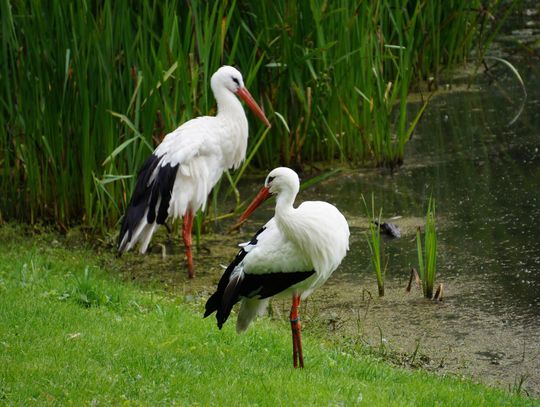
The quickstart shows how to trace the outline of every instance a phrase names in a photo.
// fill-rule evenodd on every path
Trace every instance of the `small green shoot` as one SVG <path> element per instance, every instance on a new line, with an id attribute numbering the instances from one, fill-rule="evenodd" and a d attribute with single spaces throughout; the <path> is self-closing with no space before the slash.
<path id="1" fill-rule="evenodd" d="M 435 219 L 435 199 L 430 197 L 428 204 L 424 237 L 424 244 L 423 246 L 420 231 L 418 228 L 416 236 L 418 259 L 419 273 L 422 284 L 422 288 L 424 296 L 429 299 L 433 299 L 433 290 L 436 274 L 437 250 L 437 239 Z M 435 297 L 440 299 L 439 295 L 442 295 L 442 286 L 441 285 L 437 291 L 440 293 Z"/>
<path id="2" fill-rule="evenodd" d="M 82 275 L 83 276 L 74 276 L 75 285 L 71 289 L 71 295 L 67 291 L 62 297 L 62 299 L 67 299 L 71 297 L 74 301 L 86 308 L 101 306 L 105 306 L 116 305 L 120 303 L 120 297 L 119 292 L 110 291 L 101 279 L 93 275 L 89 267 L 86 266 Z"/>
<path id="3" fill-rule="evenodd" d="M 386 272 L 387 262 L 383 267 L 382 256 L 382 250 L 380 228 L 382 213 L 382 207 L 379 211 L 378 218 L 375 218 L 375 210 L 374 197 L 372 193 L 371 200 L 371 214 L 368 208 L 364 197 L 362 195 L 362 198 L 369 221 L 369 230 L 366 234 L 366 240 L 370 249 L 371 257 L 371 261 L 376 274 L 379 297 L 384 297 L 384 280 Z"/>

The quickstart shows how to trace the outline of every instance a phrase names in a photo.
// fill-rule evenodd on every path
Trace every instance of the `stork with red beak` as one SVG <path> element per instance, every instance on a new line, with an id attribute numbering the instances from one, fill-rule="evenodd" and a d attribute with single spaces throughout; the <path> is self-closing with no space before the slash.
<path id="1" fill-rule="evenodd" d="M 270 172 L 262 189 L 240 218 L 241 223 L 264 201 L 272 195 L 276 196 L 275 216 L 259 230 L 251 240 L 244 244 L 221 278 L 216 291 L 208 300 L 206 304 L 205 317 L 216 311 L 217 324 L 220 329 L 229 317 L 232 308 L 237 302 L 241 302 L 236 325 L 237 332 L 244 332 L 256 316 L 264 311 L 270 298 L 277 295 L 292 295 L 292 305 L 290 319 L 293 341 L 293 367 L 304 367 L 301 339 L 301 328 L 298 313 L 299 302 L 324 283 L 337 268 L 345 256 L 349 246 L 349 229 L 347 221 L 335 206 L 321 201 L 307 201 L 295 208 L 293 204 L 300 187 L 299 177 L 292 169 L 281 167 Z"/>
<path id="2" fill-rule="evenodd" d="M 145 253 L 154 232 L 159 224 L 164 224 L 167 218 L 183 217 L 183 235 L 189 278 L 194 276 L 191 233 L 194 215 L 198 209 L 204 210 L 208 195 L 226 169 L 239 167 L 245 158 L 248 138 L 248 122 L 243 108 L 236 96 L 240 97 L 256 115 L 262 121 L 270 128 L 270 123 L 261 109 L 245 87 L 241 73 L 231 66 L 222 66 L 211 76 L 211 85 L 217 104 L 217 116 L 203 116 L 188 121 L 167 135 L 144 164 L 139 172 L 136 186 L 122 222 L 118 243 L 118 254 L 130 250 L 138 241 L 140 245 L 140 252 Z"/>

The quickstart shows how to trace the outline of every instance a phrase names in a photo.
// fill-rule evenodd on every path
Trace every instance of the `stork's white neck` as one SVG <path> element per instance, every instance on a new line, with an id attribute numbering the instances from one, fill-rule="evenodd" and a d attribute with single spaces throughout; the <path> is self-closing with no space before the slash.
<path id="1" fill-rule="evenodd" d="M 217 117 L 229 117 L 235 119 L 239 117 L 245 117 L 245 112 L 238 98 L 229 90 L 223 87 L 214 90 L 214 94 L 217 104 Z"/>
<path id="2" fill-rule="evenodd" d="M 286 218 L 294 215 L 295 208 L 293 207 L 294 201 L 299 191 L 299 180 L 297 175 L 292 170 L 285 168 L 279 168 L 270 173 L 269 176 L 278 177 L 269 185 L 270 192 L 276 194 L 276 200 L 275 215 L 279 218 Z"/>
<path id="3" fill-rule="evenodd" d="M 276 197 L 275 216 L 277 221 L 283 225 L 288 230 L 290 226 L 294 221 L 294 217 L 296 210 L 293 205 L 298 191 L 286 190 L 278 194 Z"/>
<path id="4" fill-rule="evenodd" d="M 220 125 L 222 130 L 222 141 L 223 155 L 226 160 L 223 164 L 228 168 L 238 168 L 245 157 L 247 148 L 248 130 L 248 122 L 245 112 L 241 103 L 234 93 L 223 87 L 218 87 L 218 89 L 214 89 L 214 94 L 217 104 L 217 111 L 216 118 L 220 121 Z"/>
<path id="5" fill-rule="evenodd" d="M 283 193 L 276 196 L 276 203 L 275 212 L 276 216 L 286 216 L 290 214 L 294 209 L 293 205 L 296 195 L 297 194 Z"/>

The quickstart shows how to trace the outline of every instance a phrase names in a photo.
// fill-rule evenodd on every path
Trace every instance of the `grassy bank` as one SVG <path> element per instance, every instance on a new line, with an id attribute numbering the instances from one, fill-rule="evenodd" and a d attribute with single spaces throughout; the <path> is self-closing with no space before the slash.
<path id="1" fill-rule="evenodd" d="M 105 265 L 114 261 L 111 255 L 86 248 L 65 248 L 61 237 L 52 235 L 26 236 L 18 229 L 4 227 L 0 232 L 0 401 L 9 405 L 78 404 L 106 405 L 123 403 L 149 405 L 191 404 L 212 405 L 268 405 L 291 404 L 303 405 L 356 404 L 361 401 L 369 405 L 452 405 L 534 405 L 533 401 L 463 380 L 391 367 L 372 353 L 359 349 L 344 348 L 313 335 L 305 334 L 306 370 L 292 369 L 290 334 L 286 322 L 266 319 L 254 324 L 246 335 L 237 336 L 233 324 L 227 324 L 222 331 L 217 330 L 214 319 L 201 319 L 201 306 L 204 299 L 187 301 L 182 295 L 166 295 L 156 289 L 144 289 L 118 280 Z"/>

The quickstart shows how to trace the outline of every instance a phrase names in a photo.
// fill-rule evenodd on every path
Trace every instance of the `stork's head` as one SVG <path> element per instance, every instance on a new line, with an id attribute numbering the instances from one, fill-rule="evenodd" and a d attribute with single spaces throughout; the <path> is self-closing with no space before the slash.
<path id="1" fill-rule="evenodd" d="M 300 187 L 300 181 L 298 175 L 292 169 L 285 167 L 278 167 L 271 171 L 268 175 L 262 188 L 242 215 L 233 229 L 239 227 L 255 210 L 259 206 L 272 195 L 279 195 L 286 201 L 292 203 L 298 192 Z"/>
<path id="2" fill-rule="evenodd" d="M 269 127 L 271 126 L 263 111 L 255 101 L 248 90 L 245 87 L 242 75 L 237 69 L 231 66 L 222 66 L 211 76 L 211 87 L 216 97 L 217 98 L 222 92 L 225 89 L 235 94 L 242 99 L 257 116 L 264 123 Z"/>
<path id="3" fill-rule="evenodd" d="M 212 75 L 211 80 L 211 86 L 214 93 L 220 88 L 225 88 L 234 93 L 237 93 L 238 89 L 244 88 L 244 83 L 242 75 L 237 69 L 231 66 L 222 66 Z"/>
<path id="4" fill-rule="evenodd" d="M 285 167 L 278 167 L 271 171 L 268 175 L 265 181 L 265 187 L 268 188 L 270 194 L 274 195 L 282 193 L 287 193 L 291 194 L 295 196 L 298 193 L 300 185 L 300 181 L 298 176 L 296 172 L 289 168 Z"/>

